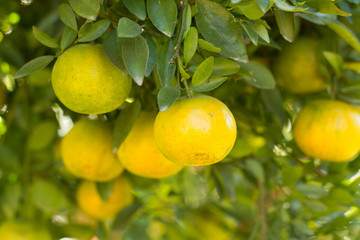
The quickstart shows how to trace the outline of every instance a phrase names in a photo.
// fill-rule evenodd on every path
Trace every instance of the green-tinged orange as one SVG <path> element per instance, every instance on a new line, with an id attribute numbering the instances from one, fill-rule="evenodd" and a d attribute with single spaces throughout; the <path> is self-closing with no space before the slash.
<path id="1" fill-rule="evenodd" d="M 318 100 L 309 103 L 303 108 L 297 117 L 294 126 L 294 137 L 297 144 L 302 151 L 309 156 L 327 161 L 336 162 L 341 162 L 353 159 L 358 153 L 360 149 L 360 113 L 352 106 L 344 102 L 333 100 Z"/>
<path id="2" fill-rule="evenodd" d="M 54 239 L 51 236 L 50 232 L 43 227 L 38 224 L 29 223 L 25 222 L 9 221 L 7 221 L 0 224 L 0 239 L 3 240 L 50 240 Z"/>
<path id="3" fill-rule="evenodd" d="M 224 103 L 215 98 L 204 95 L 198 95 L 191 98 L 180 98 L 167 110 L 159 113 L 155 121 L 154 130 L 155 141 L 160 151 L 169 159 L 177 163 L 188 166 L 210 165 L 220 161 L 229 153 L 233 146 L 235 141 L 237 132 L 235 120 L 231 112 Z"/>
<path id="4" fill-rule="evenodd" d="M 122 71 L 112 64 L 105 54 L 102 45 L 83 44 L 74 46 L 66 51 L 59 57 L 54 66 L 52 74 L 52 84 L 55 94 L 63 104 L 71 110 L 79 113 L 88 114 L 99 114 L 109 112 L 114 110 L 122 104 L 128 96 L 130 92 L 132 82 L 130 76 Z"/>
<path id="5" fill-rule="evenodd" d="M 119 211 L 133 202 L 133 196 L 131 192 L 131 186 L 129 181 L 125 177 L 121 176 L 114 181 L 113 187 L 112 194 L 104 201 L 98 192 L 96 185 L 96 182 L 88 181 L 83 181 L 79 186 L 76 193 L 76 199 L 79 207 L 84 213 L 93 218 L 98 220 L 113 219 Z"/>
<path id="6" fill-rule="evenodd" d="M 275 61 L 273 65 L 274 72 L 276 80 L 279 86 L 281 86 L 294 93 L 299 94 L 303 94 L 317 92 L 325 89 L 326 85 L 324 79 L 319 72 L 319 67 L 317 55 L 317 51 L 319 44 L 318 40 L 307 37 L 300 37 L 290 44 L 284 47 Z"/>
<path id="7" fill-rule="evenodd" d="M 123 168 L 116 155 L 112 153 L 112 130 L 107 122 L 96 120 L 81 120 L 76 122 L 68 134 L 62 139 L 61 146 L 61 153 L 62 159 L 67 170 L 76 176 L 80 178 L 96 181 L 107 181 L 113 179 L 123 172 Z"/>
<path id="8" fill-rule="evenodd" d="M 180 171 L 183 167 L 182 165 L 176 164 L 166 158 L 158 149 L 155 143 L 153 127 L 156 115 L 151 112 L 142 111 L 131 129 L 131 131 L 122 144 L 117 153 L 119 159 L 126 170 L 136 175 L 149 178 L 164 178 L 175 174 Z"/>

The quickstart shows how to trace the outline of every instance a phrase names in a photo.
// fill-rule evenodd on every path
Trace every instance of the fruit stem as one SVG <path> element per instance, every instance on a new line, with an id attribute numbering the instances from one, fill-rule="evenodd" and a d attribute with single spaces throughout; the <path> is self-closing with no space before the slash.
<path id="1" fill-rule="evenodd" d="M 188 98 L 192 98 L 192 96 L 190 90 L 190 89 L 187 82 L 185 78 L 182 78 L 181 80 L 183 83 L 184 84 L 187 95 Z"/>

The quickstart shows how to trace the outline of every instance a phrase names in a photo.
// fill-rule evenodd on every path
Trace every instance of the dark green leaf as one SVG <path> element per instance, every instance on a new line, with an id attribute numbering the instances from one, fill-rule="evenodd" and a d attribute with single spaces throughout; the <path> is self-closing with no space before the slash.
<path id="1" fill-rule="evenodd" d="M 30 150 L 34 151 L 38 151 L 43 149 L 49 146 L 55 138 L 57 134 L 57 126 L 56 122 L 52 121 L 48 120 L 50 121 L 45 121 L 41 122 L 34 127 L 30 134 L 28 139 L 27 146 Z"/>
<path id="2" fill-rule="evenodd" d="M 131 205 L 126 207 L 122 210 L 120 212 L 116 217 L 113 223 L 113 228 L 116 229 L 122 229 L 131 218 L 141 207 L 141 205 L 137 203 L 135 203 Z"/>
<path id="3" fill-rule="evenodd" d="M 152 72 L 155 65 L 157 61 L 158 56 L 157 53 L 157 47 L 155 43 L 151 37 L 150 36 L 146 36 L 145 39 L 147 42 L 147 43 L 149 50 L 149 55 L 146 68 L 145 75 L 146 77 L 150 76 L 151 72 Z"/>
<path id="4" fill-rule="evenodd" d="M 59 46 L 57 42 L 48 35 L 40 30 L 35 26 L 33 26 L 33 34 L 36 39 L 41 43 L 46 46 L 52 48 L 58 48 Z"/>
<path id="5" fill-rule="evenodd" d="M 245 77 L 245 80 L 250 84 L 256 87 L 264 89 L 273 89 L 275 86 L 275 80 L 272 74 L 268 68 L 259 62 L 251 61 L 248 63 L 242 63 L 240 64 L 242 68 L 243 68 L 249 72 L 251 76 L 251 78 Z"/>
<path id="6" fill-rule="evenodd" d="M 91 23 L 89 28 L 85 32 L 81 34 L 81 29 L 79 32 L 79 37 L 78 42 L 89 42 L 94 40 L 98 38 L 104 34 L 108 28 L 110 24 L 110 21 L 106 19 L 93 23 Z"/>
<path id="7" fill-rule="evenodd" d="M 69 0 L 70 4 L 73 9 L 78 15 L 82 17 L 93 21 L 96 20 L 97 15 L 99 10 L 100 10 L 100 4 L 99 0 Z"/>
<path id="8" fill-rule="evenodd" d="M 211 77 L 206 81 L 196 87 L 195 87 L 191 90 L 198 92 L 205 92 L 210 91 L 218 87 L 224 82 L 227 80 L 227 77 L 217 76 L 213 76 L 215 77 Z"/>
<path id="9" fill-rule="evenodd" d="M 360 43 L 355 33 L 345 25 L 341 22 L 337 20 L 331 20 L 333 21 L 328 21 L 327 20 L 326 25 L 335 32 L 341 37 L 351 46 L 358 52 L 360 53 Z"/>
<path id="10" fill-rule="evenodd" d="M 127 70 L 137 84 L 140 86 L 143 84 L 146 69 L 149 53 L 148 45 L 145 39 L 142 36 L 138 36 L 134 38 L 129 38 L 125 39 L 122 50 L 123 54 L 123 60 L 125 64 Z"/>
<path id="11" fill-rule="evenodd" d="M 220 53 L 221 51 L 221 49 L 216 47 L 210 43 L 202 39 L 198 39 L 199 47 L 203 49 L 211 52 Z"/>
<path id="12" fill-rule="evenodd" d="M 284 125 L 285 121 L 285 114 L 284 109 L 282 103 L 282 99 L 280 93 L 277 89 L 272 89 L 270 90 L 262 90 L 261 92 L 261 96 L 266 107 L 266 108 L 278 118 L 280 124 L 283 125 Z"/>
<path id="13" fill-rule="evenodd" d="M 122 18 L 121 17 L 118 23 L 117 34 L 117 36 L 121 38 L 121 37 L 128 38 L 135 37 L 139 36 L 142 32 L 142 29 L 140 25 L 139 25 L 135 22 L 125 17 Z"/>
<path id="14" fill-rule="evenodd" d="M 61 21 L 67 26 L 77 32 L 78 30 L 78 28 L 76 18 L 74 13 L 70 5 L 66 4 L 61 4 L 59 7 L 59 12 Z"/>
<path id="15" fill-rule="evenodd" d="M 258 181 L 263 183 L 265 180 L 265 176 L 264 171 L 262 166 L 258 161 L 254 160 L 247 160 L 245 163 L 247 170 L 253 174 L 254 176 Z"/>
<path id="16" fill-rule="evenodd" d="M 137 17 L 142 20 L 145 20 L 146 18 L 146 11 L 145 0 L 122 0 L 122 1 L 126 8 L 130 11 Z"/>
<path id="17" fill-rule="evenodd" d="M 222 6 L 214 2 L 207 0 L 199 0 L 197 5 L 199 9 L 198 13 L 195 15 L 196 23 L 200 32 L 206 40 L 215 46 L 221 49 L 221 54 L 226 57 L 231 58 L 237 61 L 243 62 L 247 62 L 248 59 L 245 46 L 243 37 L 241 32 L 241 28 L 232 15 Z"/>
<path id="18" fill-rule="evenodd" d="M 281 34 L 284 38 L 286 40 L 290 42 L 292 42 L 295 38 L 295 28 L 294 13 L 290 12 L 286 12 L 281 10 L 275 10 L 275 16 L 277 24 L 279 28 Z"/>
<path id="19" fill-rule="evenodd" d="M 147 11 L 150 19 L 156 28 L 167 36 L 171 37 L 175 29 L 177 18 L 177 8 L 176 4 L 174 0 L 147 0 Z"/>
<path id="20" fill-rule="evenodd" d="M 124 71 L 126 70 L 125 64 L 124 64 L 122 56 L 122 47 L 125 39 L 117 37 L 117 33 L 114 29 L 107 37 L 105 40 L 103 45 L 105 53 L 112 63 L 120 69 Z"/>
<path id="21" fill-rule="evenodd" d="M 240 65 L 236 62 L 232 60 L 224 58 L 216 58 L 215 57 L 214 62 L 213 70 L 211 75 L 214 76 L 224 76 L 231 75 L 237 73 L 240 69 Z"/>
<path id="22" fill-rule="evenodd" d="M 263 12 L 265 13 L 270 5 L 270 0 L 255 0 L 255 1 Z"/>
<path id="23" fill-rule="evenodd" d="M 258 20 L 254 23 L 256 24 L 249 23 L 255 32 L 264 40 L 268 43 L 270 42 L 270 40 L 267 29 L 266 28 L 264 25 L 262 20 Z"/>
<path id="24" fill-rule="evenodd" d="M 170 83 L 174 75 L 176 67 L 174 62 L 173 61 L 172 57 L 174 52 L 174 46 L 172 41 L 171 39 L 161 47 L 157 64 L 157 70 L 160 78 L 161 84 L 164 87 L 169 86 Z"/>
<path id="25" fill-rule="evenodd" d="M 160 111 L 165 111 L 178 99 L 180 95 L 180 91 L 178 88 L 174 87 L 167 86 L 160 89 L 157 98 L 157 100 Z"/>
<path id="26" fill-rule="evenodd" d="M 192 81 L 192 87 L 195 87 L 201 84 L 206 81 L 210 77 L 213 70 L 214 62 L 214 57 L 211 56 L 204 60 L 197 68 L 193 76 Z"/>
<path id="27" fill-rule="evenodd" d="M 114 185 L 115 181 L 113 180 L 105 182 L 96 182 L 96 187 L 99 194 L 102 200 L 105 202 L 111 197 L 114 191 Z"/>
<path id="28" fill-rule="evenodd" d="M 258 43 L 258 38 L 259 36 L 253 28 L 249 23 L 245 22 L 246 23 L 241 23 L 241 25 L 247 34 L 251 41 L 256 47 Z"/>
<path id="29" fill-rule="evenodd" d="M 295 166 L 287 165 L 281 168 L 281 178 L 283 185 L 292 187 L 293 186 L 297 183 L 302 176 L 304 171 L 303 172 L 303 168 L 300 166 Z"/>
<path id="30" fill-rule="evenodd" d="M 73 43 L 77 36 L 77 32 L 72 29 L 68 27 L 66 27 L 63 33 L 62 38 L 60 44 L 60 46 L 62 51 L 66 49 L 72 43 Z"/>
<path id="31" fill-rule="evenodd" d="M 14 76 L 15 79 L 21 78 L 26 76 L 43 69 L 44 68 L 55 58 L 55 56 L 47 55 L 46 56 L 42 56 L 34 59 L 30 61 L 25 64 L 18 70 Z"/>
<path id="32" fill-rule="evenodd" d="M 335 72 L 337 77 L 340 77 L 341 73 L 341 72 L 343 61 L 341 57 L 341 56 L 336 53 L 327 51 L 324 51 L 323 54 L 328 62 L 329 62 L 330 66 L 334 69 Z"/>
<path id="33" fill-rule="evenodd" d="M 135 121 L 139 114 L 141 109 L 141 105 L 139 101 L 135 101 L 124 108 L 121 112 L 117 117 L 115 121 L 114 129 L 113 134 L 114 136 L 112 145 L 112 149 L 113 153 L 116 153 L 121 144 L 126 138 L 130 131 Z"/>
<path id="34" fill-rule="evenodd" d="M 336 15 L 343 16 L 351 16 L 351 14 L 345 12 L 339 9 L 333 1 L 329 0 L 307 0 L 306 4 L 311 7 L 315 9 L 319 10 L 319 13 Z"/>
<path id="35" fill-rule="evenodd" d="M 187 33 L 187 34 L 184 41 L 184 61 L 185 67 L 187 64 L 191 59 L 195 53 L 197 48 L 198 40 L 198 32 L 196 28 L 195 27 L 191 27 Z"/>

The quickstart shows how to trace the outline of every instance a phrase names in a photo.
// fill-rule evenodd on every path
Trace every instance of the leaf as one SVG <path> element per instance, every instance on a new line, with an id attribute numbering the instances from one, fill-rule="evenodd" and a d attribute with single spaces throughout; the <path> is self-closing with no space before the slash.
<path id="1" fill-rule="evenodd" d="M 342 57 L 336 53 L 327 51 L 324 51 L 323 54 L 324 55 L 326 60 L 328 61 L 330 65 L 334 70 L 337 77 L 340 77 L 341 73 L 342 66 L 343 62 Z"/>
<path id="2" fill-rule="evenodd" d="M 283 126 L 285 122 L 285 114 L 284 109 L 282 103 L 282 99 L 279 91 L 275 88 L 276 89 L 265 90 L 265 89 L 261 91 L 261 96 L 264 103 L 267 109 L 272 113 L 278 118 L 280 124 Z"/>
<path id="3" fill-rule="evenodd" d="M 296 184 L 300 179 L 303 175 L 304 170 L 303 167 L 299 166 L 297 166 L 285 165 L 281 170 L 281 180 L 283 185 L 293 187 L 291 186 L 295 186 Z"/>
<path id="4" fill-rule="evenodd" d="M 117 214 L 117 215 L 113 222 L 112 227 L 115 229 L 122 229 L 135 213 L 140 209 L 142 205 L 138 203 L 134 203 L 134 204 L 127 206 L 121 210 L 119 214 Z"/>
<path id="5" fill-rule="evenodd" d="M 47 66 L 55 57 L 56 56 L 47 55 L 46 56 L 42 56 L 29 61 L 25 64 L 18 70 L 14 76 L 14 79 L 22 78 L 40 70 L 41 70 Z"/>
<path id="6" fill-rule="evenodd" d="M 130 11 L 137 17 L 141 20 L 145 20 L 146 18 L 146 10 L 145 1 L 143 0 L 122 0 L 122 1 L 126 8 Z"/>
<path id="7" fill-rule="evenodd" d="M 146 68 L 145 75 L 147 77 L 149 77 L 157 61 L 158 56 L 157 53 L 157 47 L 155 43 L 150 36 L 146 36 L 145 39 L 147 42 L 147 43 L 149 50 L 149 55 Z"/>
<path id="8" fill-rule="evenodd" d="M 240 26 L 235 20 L 233 16 L 222 6 L 214 2 L 207 0 L 199 0 L 197 5 L 199 10 L 195 17 L 196 23 L 200 32 L 206 40 L 216 47 L 221 49 L 220 53 L 224 56 L 240 62 L 247 62 L 248 58 L 247 56 L 246 49 Z"/>
<path id="9" fill-rule="evenodd" d="M 262 166 L 258 161 L 254 160 L 250 159 L 252 160 L 247 160 L 245 163 L 245 165 L 248 171 L 252 173 L 259 182 L 264 183 L 265 180 L 265 176 L 264 171 Z"/>
<path id="10" fill-rule="evenodd" d="M 139 36 L 142 32 L 142 29 L 140 25 L 139 25 L 135 22 L 125 17 L 122 18 L 121 17 L 118 23 L 117 34 L 117 36 L 121 38 L 121 37 L 128 38 L 135 37 Z"/>
<path id="11" fill-rule="evenodd" d="M 198 39 L 199 47 L 203 49 L 208 51 L 217 53 L 221 52 L 221 49 L 216 47 L 210 43 L 202 39 Z"/>
<path id="12" fill-rule="evenodd" d="M 231 75 L 237 73 L 240 69 L 240 65 L 236 62 L 232 60 L 224 58 L 215 58 L 214 61 L 214 65 L 213 70 L 211 76 L 222 76 Z"/>
<path id="13" fill-rule="evenodd" d="M 50 145 L 55 138 L 57 134 L 57 126 L 56 122 L 49 120 L 41 122 L 34 127 L 29 136 L 27 140 L 27 146 L 30 150 L 35 151 L 43 150 L 44 149 Z"/>
<path id="14" fill-rule="evenodd" d="M 184 69 L 181 63 L 181 61 L 178 62 L 178 67 L 182 78 L 186 79 L 186 80 L 190 78 L 191 77 Z"/>
<path id="15" fill-rule="evenodd" d="M 246 23 L 240 23 L 243 28 L 247 34 L 251 41 L 256 47 L 258 43 L 258 38 L 259 36 L 253 28 L 249 23 L 245 22 Z"/>
<path id="16" fill-rule="evenodd" d="M 188 32 L 185 38 L 184 43 L 184 57 L 185 67 L 187 64 L 192 58 L 196 51 L 198 42 L 198 32 L 196 28 L 195 27 L 191 27 Z"/>
<path id="17" fill-rule="evenodd" d="M 114 126 L 113 136 L 114 136 L 112 144 L 112 153 L 116 153 L 122 142 L 124 141 L 131 130 L 132 127 L 141 110 L 141 106 L 140 102 L 137 100 L 131 104 L 127 105 L 120 113 L 117 117 L 115 121 Z"/>
<path id="18" fill-rule="evenodd" d="M 96 187 L 99 194 L 102 200 L 105 202 L 113 195 L 114 190 L 114 186 L 115 180 L 109 180 L 111 181 L 103 182 L 96 182 Z"/>
<path id="19" fill-rule="evenodd" d="M 266 28 L 262 23 L 261 20 L 258 20 L 254 23 L 256 24 L 249 23 L 256 33 L 264 40 L 268 43 L 270 43 L 270 40 L 267 29 Z"/>
<path id="20" fill-rule="evenodd" d="M 251 78 L 249 78 L 245 77 L 245 80 L 250 84 L 258 88 L 265 89 L 271 89 L 275 88 L 275 80 L 272 74 L 268 68 L 262 64 L 258 62 L 252 61 L 247 62 L 249 63 L 240 63 L 241 67 L 248 71 L 251 75 Z"/>
<path id="21" fill-rule="evenodd" d="M 165 111 L 169 108 L 170 108 L 173 103 L 180 97 L 180 91 L 179 89 L 175 87 L 165 86 L 160 89 L 158 93 L 157 100 L 160 111 Z"/>
<path id="22" fill-rule="evenodd" d="M 73 43 L 77 36 L 77 32 L 70 28 L 71 27 L 66 27 L 63 33 L 62 38 L 60 44 L 61 50 L 63 51 L 72 43 Z"/>
<path id="23" fill-rule="evenodd" d="M 342 68 L 346 70 L 351 70 L 356 72 L 360 74 L 360 62 L 345 62 L 344 64 L 343 62 Z"/>
<path id="24" fill-rule="evenodd" d="M 306 183 L 308 184 L 303 184 L 296 187 L 299 192 L 300 192 L 309 198 L 318 199 L 327 195 L 328 194 L 326 190 L 321 186 L 316 184 L 310 183 Z"/>
<path id="25" fill-rule="evenodd" d="M 30 188 L 31 196 L 36 206 L 40 209 L 46 212 L 54 212 L 67 209 L 69 207 L 69 203 L 66 197 L 61 189 L 50 181 L 48 180 L 37 179 L 31 184 Z"/>
<path id="26" fill-rule="evenodd" d="M 262 10 L 265 14 L 268 8 L 269 6 L 270 8 L 270 0 L 255 0 L 255 1 L 261 10 Z"/>
<path id="27" fill-rule="evenodd" d="M 191 26 L 192 20 L 192 14 L 191 7 L 189 3 L 187 3 L 185 11 L 186 11 L 185 22 L 185 28 L 184 32 L 183 39 L 186 37 L 187 33 Z"/>
<path id="28" fill-rule="evenodd" d="M 71 6 L 75 12 L 76 13 L 80 16 L 82 17 L 93 21 L 96 20 L 97 14 L 100 9 L 100 4 L 99 0 L 69 0 Z"/>
<path id="29" fill-rule="evenodd" d="M 123 38 L 118 38 L 117 35 L 117 31 L 113 30 L 107 37 L 104 42 L 103 46 L 105 53 L 112 63 L 120 69 L 124 71 L 126 70 L 125 64 L 124 64 L 122 56 L 122 47 L 125 39 Z"/>
<path id="30" fill-rule="evenodd" d="M 243 14 L 248 18 L 252 20 L 255 20 L 261 18 L 265 13 L 258 5 L 255 0 L 249 0 L 251 1 L 247 1 L 239 3 L 236 7 L 240 9 Z"/>
<path id="31" fill-rule="evenodd" d="M 169 85 L 174 75 L 176 67 L 174 63 L 172 63 L 172 58 L 174 50 L 174 46 L 172 41 L 171 39 L 165 43 L 161 48 L 159 54 L 157 65 L 157 69 L 159 76 L 161 84 L 161 86 L 165 87 Z"/>
<path id="32" fill-rule="evenodd" d="M 58 48 L 59 46 L 57 42 L 48 35 L 40 30 L 35 26 L 32 27 L 34 37 L 41 43 L 46 46 L 52 48 Z"/>
<path id="33" fill-rule="evenodd" d="M 315 9 L 319 10 L 319 13 L 336 15 L 343 16 L 348 17 L 346 16 L 351 16 L 351 14 L 345 12 L 339 9 L 333 1 L 329 0 L 307 0 L 306 4 L 311 7 Z"/>
<path id="34" fill-rule="evenodd" d="M 289 42 L 292 42 L 295 38 L 295 24 L 294 13 L 290 12 L 286 12 L 281 10 L 275 10 L 275 16 L 277 24 L 281 34 L 284 38 L 286 40 Z"/>
<path id="35" fill-rule="evenodd" d="M 59 7 L 59 12 L 61 21 L 68 27 L 72 29 L 77 32 L 78 31 L 77 20 L 76 22 L 76 17 L 70 5 L 66 4 L 61 4 Z"/>
<path id="36" fill-rule="evenodd" d="M 217 76 L 213 76 L 215 77 L 211 77 L 206 81 L 202 83 L 202 84 L 195 87 L 191 90 L 198 92 L 205 92 L 210 91 L 218 87 L 227 80 L 227 77 Z"/>
<path id="37" fill-rule="evenodd" d="M 338 188 L 334 188 L 330 193 L 329 199 L 337 204 L 350 204 L 354 202 L 354 198 L 347 189 L 343 188 L 336 187 Z"/>
<path id="38" fill-rule="evenodd" d="M 206 81 L 210 77 L 213 70 L 214 62 L 214 57 L 211 56 L 204 60 L 197 68 L 192 78 L 192 87 L 195 87 Z"/>
<path id="39" fill-rule="evenodd" d="M 284 0 L 274 0 L 274 2 L 277 8 L 279 8 L 281 10 L 289 12 L 304 12 L 309 8 L 304 8 L 296 6 L 291 5 L 287 2 Z"/>
<path id="40" fill-rule="evenodd" d="M 147 0 L 147 9 L 149 17 L 151 21 L 158 30 L 166 35 L 166 36 L 171 37 L 175 29 L 177 18 L 177 8 L 176 4 L 174 0 Z"/>
<path id="41" fill-rule="evenodd" d="M 80 38 L 79 36 L 78 42 L 89 42 L 94 40 L 98 38 L 104 34 L 108 28 L 110 24 L 110 21 L 106 19 L 90 24 L 90 28 L 87 29 L 86 32 L 81 35 L 80 34 L 81 30 L 80 28 L 79 34 Z"/>
<path id="42" fill-rule="evenodd" d="M 122 47 L 123 56 L 123 60 L 125 64 L 127 70 L 137 84 L 140 86 L 143 84 L 147 63 L 149 52 L 148 46 L 146 41 L 142 36 L 138 36 L 134 38 L 126 38 Z"/>

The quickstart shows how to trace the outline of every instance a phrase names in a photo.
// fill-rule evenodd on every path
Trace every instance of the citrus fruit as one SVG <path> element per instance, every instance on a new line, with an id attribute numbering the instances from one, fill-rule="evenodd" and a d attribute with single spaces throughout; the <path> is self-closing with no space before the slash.
<path id="1" fill-rule="evenodd" d="M 318 69 L 318 61 L 316 52 L 319 43 L 317 40 L 307 37 L 300 37 L 290 44 L 283 48 L 279 56 L 275 61 L 273 66 L 274 68 L 274 72 L 278 85 L 282 86 L 294 93 L 301 94 L 310 93 L 320 91 L 326 87 L 325 82 Z"/>
<path id="2" fill-rule="evenodd" d="M 66 51 L 59 57 L 54 66 L 52 73 L 52 84 L 55 94 L 63 104 L 71 110 L 79 113 L 88 114 L 98 114 L 112 111 L 121 105 L 129 95 L 132 83 L 130 76 L 122 71 L 112 64 L 105 54 L 102 45 L 83 44 L 74 46 Z"/>
<path id="3" fill-rule="evenodd" d="M 215 98 L 204 95 L 199 95 L 191 98 L 180 98 L 167 110 L 159 113 L 156 118 L 154 126 L 154 131 L 155 141 L 160 151 L 169 159 L 180 164 L 190 166 L 209 165 L 221 161 L 229 153 L 233 146 L 235 141 L 237 132 L 235 120 L 232 114 L 225 104 Z"/>
<path id="4" fill-rule="evenodd" d="M 25 222 L 8 221 L 4 222 L 0 225 L 0 235 L 2 240 L 52 240 L 52 238 L 50 234 L 45 228 L 41 227 L 37 224 L 33 224 Z"/>
<path id="5" fill-rule="evenodd" d="M 7 92 L 5 88 L 5 86 L 3 86 L 3 85 L 0 81 L 0 111 L 3 108 L 6 103 L 7 96 Z"/>
<path id="6" fill-rule="evenodd" d="M 326 161 L 339 162 L 350 160 L 355 156 L 356 156 L 360 148 L 360 114 L 354 107 L 344 102 L 333 100 L 316 100 L 306 105 L 300 112 L 296 119 L 294 126 L 294 137 L 297 144 L 302 151 L 309 156 L 321 159 Z"/>
<path id="7" fill-rule="evenodd" d="M 114 218 L 117 213 L 122 209 L 132 203 L 133 197 L 131 191 L 131 186 L 128 180 L 121 176 L 114 181 L 112 193 L 106 200 L 103 200 L 98 192 L 96 185 L 96 182 L 90 181 L 83 181 L 79 186 L 76 193 L 76 199 L 79 207 L 84 213 L 93 218 L 98 220 L 102 220 Z"/>
<path id="8" fill-rule="evenodd" d="M 73 128 L 70 131 L 62 140 L 61 145 L 61 153 L 62 159 L 67 170 L 77 177 L 95 181 L 108 181 L 118 176 L 123 170 L 121 163 L 117 159 L 116 155 L 112 153 L 112 134 L 111 127 L 105 122 L 97 120 L 80 120 L 74 124 Z"/>
<path id="9" fill-rule="evenodd" d="M 125 169 L 136 175 L 149 178 L 161 178 L 168 177 L 175 174 L 181 170 L 183 166 L 174 163 L 167 159 L 158 149 L 155 143 L 153 127 L 156 115 L 151 112 L 142 111 L 133 126 L 130 132 L 123 143 L 121 145 L 117 153 L 118 157 Z"/>

